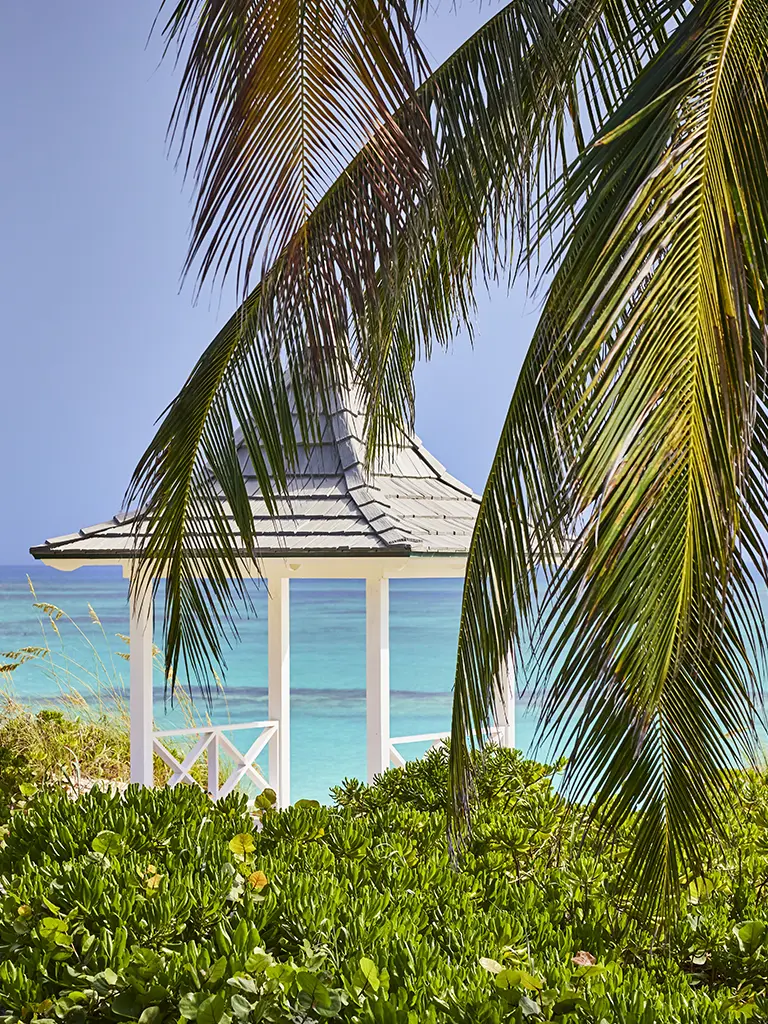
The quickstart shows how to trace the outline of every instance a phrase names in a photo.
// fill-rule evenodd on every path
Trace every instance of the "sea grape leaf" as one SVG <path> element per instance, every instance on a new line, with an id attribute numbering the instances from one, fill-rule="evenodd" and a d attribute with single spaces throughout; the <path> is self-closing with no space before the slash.
<path id="1" fill-rule="evenodd" d="M 479 964 L 488 971 L 493 974 L 497 975 L 503 971 L 503 966 L 497 961 L 493 959 L 485 957 L 481 957 L 479 960 Z"/>
<path id="2" fill-rule="evenodd" d="M 143 1008 L 134 991 L 125 991 L 120 993 L 112 1000 L 111 1007 L 112 1011 L 118 1016 L 136 1020 L 142 1012 Z"/>
<path id="3" fill-rule="evenodd" d="M 248 875 L 248 881 L 251 886 L 258 891 L 264 888 L 268 883 L 268 879 L 265 873 L 261 870 L 257 870 Z"/>
<path id="4" fill-rule="evenodd" d="M 38 932 L 42 940 L 60 946 L 69 946 L 71 943 L 71 938 L 66 921 L 58 918 L 48 917 L 44 917 L 40 922 L 38 926 Z"/>
<path id="5" fill-rule="evenodd" d="M 102 996 L 108 994 L 118 983 L 118 975 L 110 968 L 106 968 L 94 976 L 91 983 L 96 991 Z"/>
<path id="6" fill-rule="evenodd" d="M 766 936 L 766 923 L 759 921 L 748 921 L 734 927 L 734 932 L 739 942 L 740 947 L 748 954 L 756 952 L 764 943 Z"/>
<path id="7" fill-rule="evenodd" d="M 587 951 L 581 950 L 572 957 L 572 963 L 578 967 L 593 967 L 596 963 L 596 959 L 593 954 L 592 954 Z"/>
<path id="8" fill-rule="evenodd" d="M 155 1005 L 144 1008 L 139 1017 L 139 1024 L 158 1024 L 158 1022 L 162 1020 L 163 1014 L 160 1006 Z"/>
<path id="9" fill-rule="evenodd" d="M 353 982 L 354 986 L 361 994 L 366 991 L 377 992 L 380 987 L 380 979 L 378 970 L 376 964 L 370 959 L 365 957 L 361 957 Z"/>
<path id="10" fill-rule="evenodd" d="M 242 975 L 236 975 L 226 981 L 228 985 L 241 991 L 254 995 L 258 995 L 258 989 L 253 979 Z"/>
<path id="11" fill-rule="evenodd" d="M 295 969 L 290 963 L 278 962 L 270 965 L 266 970 L 267 976 L 281 984 L 285 984 L 289 983 L 294 974 Z"/>
<path id="12" fill-rule="evenodd" d="M 248 958 L 245 965 L 246 971 L 250 974 L 255 974 L 260 973 L 272 966 L 274 962 L 273 957 L 262 948 L 256 947 Z"/>
<path id="13" fill-rule="evenodd" d="M 552 1005 L 551 1012 L 552 1015 L 562 1015 L 575 1012 L 576 1009 L 583 1005 L 583 1001 L 580 997 L 577 992 L 570 991 L 561 994 L 559 999 Z"/>
<path id="14" fill-rule="evenodd" d="M 242 995 L 235 993 L 230 997 L 230 1006 L 235 1016 L 242 1019 L 248 1019 L 252 1011 L 252 1007 L 249 1001 Z"/>
<path id="15" fill-rule="evenodd" d="M 179 1011 L 181 1016 L 188 1020 L 196 1020 L 201 1006 L 205 999 L 205 994 L 200 992 L 192 992 L 182 996 L 179 1003 Z"/>
<path id="16" fill-rule="evenodd" d="M 689 900 L 693 903 L 698 903 L 708 898 L 716 890 L 716 884 L 712 878 L 700 876 L 691 881 L 689 887 Z"/>
<path id="17" fill-rule="evenodd" d="M 310 1005 L 314 1008 L 329 1009 L 331 1006 L 331 998 L 330 993 L 317 974 L 307 971 L 300 971 L 297 976 L 297 982 L 301 990 L 310 1001 Z"/>
<path id="18" fill-rule="evenodd" d="M 253 835 L 248 833 L 241 833 L 234 836 L 229 842 L 229 849 L 237 856 L 243 858 L 255 850 L 255 841 Z"/>
<path id="19" fill-rule="evenodd" d="M 128 966 L 128 969 L 132 975 L 144 981 L 148 981 L 158 973 L 162 968 L 164 964 L 163 957 L 151 949 L 135 946 L 132 951 L 132 956 Z"/>
<path id="20" fill-rule="evenodd" d="M 109 830 L 105 830 L 98 833 L 92 842 L 91 847 L 94 852 L 108 856 L 113 856 L 121 851 L 123 846 L 123 838 L 118 834 Z"/>
<path id="21" fill-rule="evenodd" d="M 226 1005 L 224 997 L 220 994 L 214 996 L 210 996 L 203 1001 L 199 1006 L 196 1019 L 199 1024 L 220 1024 L 226 1013 Z"/>
<path id="22" fill-rule="evenodd" d="M 507 990 L 515 988 L 522 988 L 529 991 L 539 991 L 543 987 L 541 981 L 527 972 L 522 970 L 509 968 L 503 970 L 496 975 L 495 981 L 496 987 L 503 990 Z"/>
<path id="23" fill-rule="evenodd" d="M 520 998 L 519 1005 L 520 1009 L 524 1017 L 539 1015 L 541 1012 L 541 1007 L 537 1001 L 524 994 Z"/>

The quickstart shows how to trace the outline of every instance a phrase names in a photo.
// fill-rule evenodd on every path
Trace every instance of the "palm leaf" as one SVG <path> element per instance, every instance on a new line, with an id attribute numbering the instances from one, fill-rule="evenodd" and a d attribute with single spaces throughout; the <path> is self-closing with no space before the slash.
<path id="1" fill-rule="evenodd" d="M 187 271 L 197 262 L 199 279 L 235 271 L 244 288 L 260 253 L 267 266 L 297 233 L 314 207 L 357 150 L 370 138 L 379 158 L 382 192 L 407 185 L 417 191 L 423 176 L 422 152 L 429 147 L 430 124 L 421 116 L 399 124 L 391 116 L 412 94 L 427 65 L 414 31 L 423 4 L 419 0 L 185 0 L 165 1 L 163 10 L 170 8 L 164 29 L 167 48 L 174 48 L 185 65 L 169 131 L 187 168 L 194 176 L 197 194 Z"/>
<path id="2" fill-rule="evenodd" d="M 530 637 L 540 664 L 544 735 L 573 750 L 566 779 L 574 799 L 594 798 L 593 812 L 610 835 L 631 828 L 634 846 L 627 870 L 640 902 L 670 905 L 686 872 L 698 872 L 726 804 L 736 800 L 734 767 L 757 758 L 758 666 L 762 654 L 764 629 L 755 580 L 766 577 L 765 319 L 768 111 L 766 92 L 768 5 L 758 0 L 707 0 L 696 5 L 656 59 L 647 66 L 597 142 L 572 168 L 565 200 L 550 215 L 564 230 L 558 270 L 527 370 L 521 375 L 480 513 L 466 582 L 454 706 L 454 801 L 460 811 L 466 778 L 465 728 L 482 740 L 502 652 Z M 550 548 L 573 534 L 538 601 L 534 575 L 541 556 L 530 539 Z"/>
<path id="3" fill-rule="evenodd" d="M 312 444 L 318 419 L 337 389 L 354 378 L 368 397 L 371 450 L 412 418 L 412 365 L 418 353 L 449 341 L 457 321 L 470 315 L 477 272 L 489 276 L 511 254 L 513 224 L 526 242 L 543 194 L 558 180 L 566 147 L 567 127 L 585 116 L 597 123 L 625 89 L 678 5 L 666 2 L 655 5 L 577 0 L 558 9 L 536 0 L 508 4 L 447 61 L 395 115 L 400 127 L 428 115 L 438 150 L 423 162 L 430 172 L 427 184 L 416 196 L 406 180 L 396 190 L 379 187 L 388 168 L 376 139 L 364 148 L 319 203 L 255 291 L 208 348 L 170 409 L 134 475 L 127 501 L 144 512 L 136 521 L 144 554 L 137 586 L 149 575 L 166 576 L 166 668 L 173 681 L 183 659 L 187 676 L 205 681 L 223 662 L 222 634 L 231 636 L 235 598 L 248 599 L 242 565 L 259 554 L 233 438 L 239 424 L 260 486 L 269 502 L 281 491 L 300 444 Z M 582 88 L 597 76 L 601 82 L 599 94 Z M 221 516 L 221 495 L 231 509 L 232 519 Z"/>

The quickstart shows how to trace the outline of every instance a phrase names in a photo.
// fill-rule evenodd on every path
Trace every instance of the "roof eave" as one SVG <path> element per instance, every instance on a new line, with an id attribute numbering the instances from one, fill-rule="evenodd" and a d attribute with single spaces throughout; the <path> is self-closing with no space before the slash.
<path id="1" fill-rule="evenodd" d="M 423 550 L 414 549 L 410 546 L 392 546 L 384 548 L 325 548 L 297 549 L 273 548 L 260 550 L 255 556 L 255 560 L 267 559 L 360 558 L 393 558 L 412 557 L 416 558 L 449 557 L 467 557 L 467 547 Z M 87 550 L 79 549 L 75 546 L 51 547 L 44 545 L 29 548 L 30 554 L 37 560 L 54 559 L 88 561 L 114 560 L 119 562 L 128 561 L 141 557 L 140 553 L 117 549 Z M 241 558 L 251 558 L 252 554 L 242 551 Z"/>

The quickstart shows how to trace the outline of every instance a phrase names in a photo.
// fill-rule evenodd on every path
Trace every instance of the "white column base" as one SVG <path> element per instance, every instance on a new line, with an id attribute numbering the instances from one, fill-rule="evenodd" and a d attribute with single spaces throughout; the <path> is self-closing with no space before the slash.
<path id="1" fill-rule="evenodd" d="M 153 761 L 153 694 L 152 585 L 150 580 L 140 590 L 131 580 L 129 597 L 130 605 L 130 660 L 129 664 L 130 690 L 129 706 L 130 712 L 130 781 L 151 788 L 154 784 Z"/>
<path id="2" fill-rule="evenodd" d="M 366 695 L 367 727 L 367 757 L 368 783 L 373 782 L 375 776 L 387 770 L 390 765 L 390 662 L 389 639 L 389 581 L 385 578 L 368 578 L 366 582 Z"/>
<path id="3" fill-rule="evenodd" d="M 277 796 L 277 807 L 284 808 L 290 805 L 290 641 L 289 578 L 273 578 L 268 580 L 269 597 L 268 602 L 268 685 L 269 719 L 279 722 L 277 736 L 269 743 L 269 781 Z"/>
<path id="4" fill-rule="evenodd" d="M 516 704 L 514 662 L 511 653 L 507 658 L 501 676 L 502 693 L 496 695 L 494 710 L 494 719 L 496 728 L 495 741 L 501 747 L 515 748 L 516 742 Z"/>

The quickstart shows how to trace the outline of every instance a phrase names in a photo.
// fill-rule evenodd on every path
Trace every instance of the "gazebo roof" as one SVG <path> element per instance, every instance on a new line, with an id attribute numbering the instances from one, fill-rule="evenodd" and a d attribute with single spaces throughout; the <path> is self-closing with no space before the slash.
<path id="1" fill-rule="evenodd" d="M 363 417 L 350 398 L 329 417 L 323 417 L 319 443 L 300 453 L 297 471 L 289 477 L 287 493 L 279 497 L 277 518 L 270 517 L 256 480 L 244 441 L 238 447 L 254 518 L 259 557 L 397 556 L 464 555 L 468 550 L 480 498 L 447 471 L 415 435 L 404 438 L 402 444 L 390 450 L 373 471 L 364 471 Z M 120 513 L 109 521 L 52 539 L 29 550 L 38 559 L 123 560 L 133 557 L 136 541 L 136 514 Z M 199 540 L 205 542 L 205 522 L 197 522 Z"/>

